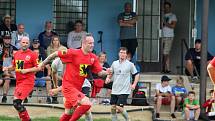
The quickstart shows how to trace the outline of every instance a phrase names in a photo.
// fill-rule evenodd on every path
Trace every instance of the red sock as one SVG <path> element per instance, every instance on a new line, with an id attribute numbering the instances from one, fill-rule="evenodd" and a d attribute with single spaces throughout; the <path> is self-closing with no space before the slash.
<path id="1" fill-rule="evenodd" d="M 70 115 L 63 113 L 60 119 L 60 121 L 69 121 L 72 116 L 73 115 Z"/>
<path id="2" fill-rule="evenodd" d="M 68 121 L 76 121 L 84 114 L 90 109 L 91 105 L 81 105 L 77 107 L 73 113 L 73 114 L 70 120 Z"/>
<path id="3" fill-rule="evenodd" d="M 26 109 L 25 111 L 21 112 L 19 112 L 19 116 L 21 120 L 22 121 L 30 121 L 31 120 L 27 111 Z"/>

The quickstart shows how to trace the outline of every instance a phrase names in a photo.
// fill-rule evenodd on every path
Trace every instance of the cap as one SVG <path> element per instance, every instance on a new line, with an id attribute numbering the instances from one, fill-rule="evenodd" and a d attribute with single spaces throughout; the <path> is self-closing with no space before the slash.
<path id="1" fill-rule="evenodd" d="M 201 39 L 196 39 L 195 41 L 195 45 L 197 43 L 201 43 Z"/>
<path id="2" fill-rule="evenodd" d="M 173 80 L 169 78 L 169 77 L 165 75 L 161 77 L 161 81 L 168 81 Z"/>
<path id="3" fill-rule="evenodd" d="M 4 34 L 3 39 L 11 39 L 11 36 L 9 35 L 5 35 Z"/>
<path id="4" fill-rule="evenodd" d="M 39 43 L 39 39 L 33 39 L 33 43 Z"/>

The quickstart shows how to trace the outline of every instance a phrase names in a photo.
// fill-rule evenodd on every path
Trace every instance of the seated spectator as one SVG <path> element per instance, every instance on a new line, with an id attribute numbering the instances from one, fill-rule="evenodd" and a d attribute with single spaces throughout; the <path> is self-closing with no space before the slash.
<path id="1" fill-rule="evenodd" d="M 38 37 L 38 38 L 40 42 L 40 46 L 44 48 L 44 49 L 48 49 L 46 48 L 50 45 L 52 37 L 55 35 L 56 35 L 58 34 L 53 31 L 53 26 L 51 21 L 46 21 L 45 24 L 45 31 L 41 32 Z"/>
<path id="2" fill-rule="evenodd" d="M 12 45 L 11 44 L 11 36 L 9 35 L 5 35 L 3 38 L 3 44 L 0 45 L 1 49 L 0 50 L 1 54 L 0 52 L 1 63 L 0 65 L 3 67 L 8 67 L 12 65 L 12 57 L 15 52 L 17 49 Z M 7 101 L 7 96 L 10 86 L 10 81 L 12 80 L 8 78 L 13 78 L 15 77 L 15 73 L 13 72 L 3 71 L 5 72 L 1 72 L 3 78 L 4 78 L 2 82 L 0 84 L 1 86 L 3 83 L 3 94 L 2 103 L 6 103 Z"/>
<path id="3" fill-rule="evenodd" d="M 197 121 L 199 117 L 200 113 L 200 107 L 199 102 L 196 98 L 195 100 L 195 92 L 193 91 L 189 91 L 188 94 L 188 98 L 186 98 L 184 102 L 184 106 L 185 120 L 189 121 L 192 120 Z"/>
<path id="4" fill-rule="evenodd" d="M 47 55 L 49 55 L 56 51 L 61 50 L 66 50 L 67 48 L 62 45 L 61 45 L 59 36 L 53 36 L 51 40 L 51 42 L 47 49 Z"/>
<path id="5" fill-rule="evenodd" d="M 83 22 L 81 20 L 77 20 L 76 22 L 75 20 L 75 30 L 70 32 L 69 31 L 67 42 L 67 47 L 70 48 L 74 48 L 78 49 L 76 48 L 81 48 L 81 40 L 84 35 L 86 35 L 86 31 L 83 30 Z"/>
<path id="6" fill-rule="evenodd" d="M 13 25 L 12 20 L 10 15 L 6 15 L 3 17 L 3 21 L 1 25 L 0 23 L 0 42 L 2 45 L 3 41 L 3 37 L 6 35 L 11 35 L 12 32 L 17 30 L 17 28 L 16 24 L 14 24 Z"/>
<path id="7" fill-rule="evenodd" d="M 186 75 L 191 76 L 192 80 L 192 81 L 196 81 L 198 79 L 197 75 L 200 75 L 200 68 L 201 52 L 201 41 L 202 40 L 198 39 L 196 40 L 195 41 L 195 48 L 190 48 L 187 52 L 185 56 L 186 63 L 186 67 L 185 71 Z M 207 58 L 208 62 L 213 59 L 213 57 L 208 51 L 207 53 Z M 196 68 L 196 71 L 193 69 Z"/>
<path id="8" fill-rule="evenodd" d="M 203 108 L 206 108 L 206 115 L 208 116 L 209 120 L 215 120 L 215 99 L 213 95 L 214 90 L 210 90 L 210 93 L 211 97 L 207 100 L 206 101 L 203 105 Z"/>
<path id="9" fill-rule="evenodd" d="M 46 86 L 47 92 L 47 97 L 46 101 L 49 105 L 51 103 L 51 99 L 49 93 L 50 88 L 51 90 L 51 76 L 50 78 L 51 73 L 51 69 L 50 65 L 46 65 L 46 66 L 43 70 L 36 73 L 36 77 L 37 79 L 35 81 L 35 86 Z M 30 49 L 37 53 L 38 53 L 39 57 L 38 55 L 39 63 L 43 61 L 46 57 L 45 51 L 43 47 L 40 47 L 40 44 L 38 39 L 34 39 L 32 43 L 32 47 Z M 39 78 L 41 79 L 38 79 Z M 55 103 L 55 100 L 54 101 Z"/>
<path id="10" fill-rule="evenodd" d="M 20 47 L 20 42 L 21 38 L 25 36 L 29 37 L 29 34 L 24 31 L 25 30 L 24 25 L 25 24 L 18 24 L 17 27 L 17 31 L 12 32 L 11 37 L 12 39 L 11 44 L 14 46 L 18 49 L 20 49 L 21 45 Z"/>
<path id="11" fill-rule="evenodd" d="M 164 105 L 168 105 L 170 104 L 171 113 L 171 117 L 173 118 L 177 118 L 176 117 L 174 113 L 175 105 L 175 97 L 172 93 L 171 86 L 170 87 L 169 82 L 171 79 L 167 76 L 165 75 L 161 77 L 161 83 L 157 83 L 156 86 L 156 95 L 155 99 L 156 103 L 155 107 L 156 109 L 156 118 L 160 118 L 160 109 L 162 104 Z"/>
<path id="12" fill-rule="evenodd" d="M 182 110 L 184 98 L 187 96 L 187 90 L 184 86 L 184 79 L 181 77 L 179 77 L 176 82 L 176 86 L 172 87 L 172 92 L 175 96 L 176 102 L 176 106 L 175 106 L 178 111 L 181 111 Z"/>

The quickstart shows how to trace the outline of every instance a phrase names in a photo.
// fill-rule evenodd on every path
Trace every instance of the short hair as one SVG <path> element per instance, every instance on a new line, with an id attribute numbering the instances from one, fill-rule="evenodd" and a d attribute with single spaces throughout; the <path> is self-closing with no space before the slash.
<path id="1" fill-rule="evenodd" d="M 77 20 L 76 19 L 75 24 L 79 23 L 83 25 L 83 21 L 81 20 Z"/>
<path id="2" fill-rule="evenodd" d="M 106 52 L 103 51 L 99 53 L 98 56 L 99 57 L 101 57 L 101 55 L 106 55 Z"/>
<path id="3" fill-rule="evenodd" d="M 195 92 L 194 91 L 190 91 L 189 90 L 188 95 L 191 94 L 195 95 Z"/>
<path id="4" fill-rule="evenodd" d="M 120 46 L 119 51 L 123 50 L 121 51 L 126 51 L 126 53 L 128 53 L 128 49 L 125 47 L 121 47 Z"/>
<path id="5" fill-rule="evenodd" d="M 82 44 L 85 39 L 86 41 L 86 37 L 93 37 L 92 33 L 86 33 L 86 34 L 82 36 L 81 41 Z"/>
<path id="6" fill-rule="evenodd" d="M 170 2 L 164 2 L 164 5 L 169 5 L 170 9 L 171 7 L 172 6 Z"/>
<path id="7" fill-rule="evenodd" d="M 201 43 L 201 39 L 196 39 L 195 42 L 195 44 L 200 43 Z"/>
<path id="8" fill-rule="evenodd" d="M 46 28 L 47 24 L 52 24 L 52 21 L 48 20 L 45 22 L 45 26 Z"/>
<path id="9" fill-rule="evenodd" d="M 124 5 L 124 9 L 127 5 L 130 5 L 132 8 L 132 4 L 130 2 L 126 2 Z"/>

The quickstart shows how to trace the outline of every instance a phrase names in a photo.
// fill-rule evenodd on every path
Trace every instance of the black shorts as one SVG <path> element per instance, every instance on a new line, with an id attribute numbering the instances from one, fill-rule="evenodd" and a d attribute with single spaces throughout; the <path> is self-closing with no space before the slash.
<path id="1" fill-rule="evenodd" d="M 111 98 L 110 103 L 112 105 L 116 105 L 122 107 L 127 104 L 127 99 L 129 95 L 128 94 L 124 94 L 118 95 L 111 94 Z"/>
<path id="2" fill-rule="evenodd" d="M 82 93 L 86 94 L 85 95 L 85 96 L 90 97 L 90 87 L 82 87 Z"/>

